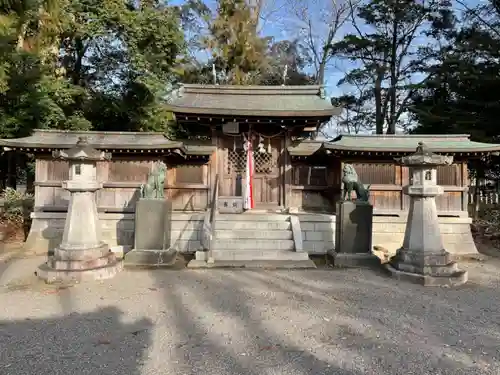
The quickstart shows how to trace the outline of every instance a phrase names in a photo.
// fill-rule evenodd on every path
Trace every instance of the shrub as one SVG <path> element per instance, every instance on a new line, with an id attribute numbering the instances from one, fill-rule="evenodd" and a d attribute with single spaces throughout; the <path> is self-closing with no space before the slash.
<path id="1" fill-rule="evenodd" d="M 3 219 L 8 222 L 14 224 L 22 224 L 29 213 L 32 209 L 34 200 L 32 194 L 24 193 L 11 188 L 6 188 L 1 194 L 0 196 L 3 201 L 4 208 L 3 209 Z"/>

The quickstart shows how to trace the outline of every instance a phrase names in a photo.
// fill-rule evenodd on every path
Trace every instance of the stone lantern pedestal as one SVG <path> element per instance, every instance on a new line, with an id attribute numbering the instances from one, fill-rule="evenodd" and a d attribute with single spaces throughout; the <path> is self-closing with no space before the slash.
<path id="1" fill-rule="evenodd" d="M 49 258 L 47 262 L 39 267 L 37 275 L 48 283 L 53 282 L 81 281 L 111 278 L 122 269 L 122 262 L 116 259 L 114 254 L 110 250 L 108 245 L 101 240 L 99 221 L 96 203 L 95 192 L 103 187 L 97 180 L 97 161 L 110 160 L 110 155 L 90 147 L 86 138 L 81 137 L 75 146 L 69 150 L 55 151 L 53 157 L 70 161 L 69 180 L 63 181 L 62 187 L 70 192 L 70 198 L 61 245 L 54 250 L 54 254 Z"/>
<path id="2" fill-rule="evenodd" d="M 444 249 L 438 219 L 435 197 L 443 193 L 443 189 L 437 185 L 437 166 L 451 164 L 454 158 L 431 153 L 421 141 L 415 154 L 397 159 L 400 164 L 410 168 L 410 185 L 404 187 L 404 193 L 410 196 L 410 204 L 403 245 L 397 252 L 395 256 L 386 267 L 392 276 L 428 286 L 453 286 L 467 283 L 467 272 L 458 269 L 457 263 L 450 259 L 450 254 Z"/>

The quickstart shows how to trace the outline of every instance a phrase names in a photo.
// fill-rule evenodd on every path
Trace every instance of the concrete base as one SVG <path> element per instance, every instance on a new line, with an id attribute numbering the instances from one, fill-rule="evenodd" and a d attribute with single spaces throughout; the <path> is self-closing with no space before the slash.
<path id="1" fill-rule="evenodd" d="M 33 212 L 31 229 L 23 250 L 29 254 L 46 255 L 61 243 L 66 213 L 60 212 Z M 325 254 L 334 247 L 336 219 L 335 215 L 312 213 L 300 213 L 296 216 L 299 218 L 302 235 L 304 252 L 311 254 Z M 204 213 L 200 212 L 189 213 L 183 212 L 172 212 L 172 229 L 171 246 L 182 253 L 193 253 L 204 248 L 201 243 Z M 440 217 L 439 221 L 442 235 L 444 248 L 454 256 L 478 255 L 471 233 L 470 227 L 471 219 L 467 217 Z M 134 213 L 99 213 L 101 239 L 111 247 L 119 246 L 134 247 Z M 387 248 L 390 254 L 394 254 L 403 243 L 407 212 L 402 212 L 400 217 L 373 217 L 373 245 Z"/>
<path id="2" fill-rule="evenodd" d="M 177 254 L 177 251 L 173 249 L 161 250 L 144 250 L 134 249 L 124 255 L 124 265 L 127 267 L 139 266 L 140 267 L 158 267 L 169 266 L 175 263 Z"/>
<path id="3" fill-rule="evenodd" d="M 333 252 L 328 254 L 328 258 L 333 262 L 334 267 L 343 268 L 355 268 L 372 267 L 379 266 L 381 263 L 378 257 L 371 253 L 337 253 Z"/>
<path id="4" fill-rule="evenodd" d="M 78 260 L 71 261 L 67 260 L 62 260 L 52 257 L 45 263 L 40 266 L 36 272 L 36 275 L 47 283 L 55 283 L 80 282 L 109 279 L 113 277 L 124 268 L 121 260 L 117 260 L 113 254 L 109 253 L 107 256 L 93 260 L 86 260 L 82 261 Z"/>
<path id="5" fill-rule="evenodd" d="M 443 250 L 436 252 L 423 252 L 406 250 L 402 248 L 397 253 L 390 263 L 386 264 L 386 268 L 393 277 L 406 280 L 426 286 L 455 286 L 463 284 L 467 282 L 467 272 L 459 269 L 457 263 L 452 260 L 451 256 L 447 251 Z"/>
<path id="6" fill-rule="evenodd" d="M 425 286 L 437 286 L 448 287 L 459 286 L 465 284 L 468 280 L 468 275 L 467 271 L 459 270 L 451 274 L 439 276 L 425 275 L 423 274 L 401 271 L 395 268 L 389 263 L 385 265 L 385 266 L 391 276 L 399 280 L 403 280 L 418 284 Z"/>
<path id="7" fill-rule="evenodd" d="M 198 260 L 194 259 L 189 262 L 187 266 L 189 268 L 236 268 L 259 269 L 313 269 L 317 268 L 312 260 L 294 261 L 281 261 L 263 260 L 241 261 L 215 261 L 212 263 L 202 260 Z"/>

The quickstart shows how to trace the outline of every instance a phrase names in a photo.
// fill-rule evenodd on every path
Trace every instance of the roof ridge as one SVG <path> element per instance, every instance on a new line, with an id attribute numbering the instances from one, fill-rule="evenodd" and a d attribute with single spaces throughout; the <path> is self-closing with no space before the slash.
<path id="1" fill-rule="evenodd" d="M 161 132 L 153 132 L 121 131 L 106 131 L 92 130 L 88 131 L 84 130 L 73 130 L 51 129 L 34 129 L 33 133 L 47 133 L 70 134 L 76 134 L 80 133 L 87 134 L 112 135 L 162 135 L 168 140 L 167 136 Z"/>
<path id="2" fill-rule="evenodd" d="M 321 85 L 310 85 L 278 86 L 257 86 L 259 85 L 247 86 L 221 85 L 208 85 L 190 84 L 188 85 L 183 85 L 181 91 L 181 95 L 190 93 L 195 94 L 222 95 L 303 95 L 320 96 L 321 92 Z"/>
<path id="3" fill-rule="evenodd" d="M 342 138 L 342 137 L 353 138 L 376 138 L 380 139 L 387 138 L 420 138 L 424 139 L 433 138 L 466 138 L 470 139 L 470 134 L 341 134 L 328 142 L 333 142 Z"/>

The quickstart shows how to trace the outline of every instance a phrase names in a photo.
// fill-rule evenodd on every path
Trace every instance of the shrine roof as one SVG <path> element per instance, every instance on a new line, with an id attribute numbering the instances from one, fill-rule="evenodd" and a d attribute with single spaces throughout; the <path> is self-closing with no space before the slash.
<path id="1" fill-rule="evenodd" d="M 327 119 L 340 113 L 340 109 L 331 105 L 330 101 L 321 97 L 321 86 L 317 85 L 299 86 L 245 86 L 184 84 L 177 92 L 176 96 L 170 100 L 169 107 L 174 113 L 185 114 L 210 115 L 243 116 L 262 117 L 266 116 L 281 117 L 321 117 Z"/>
<path id="2" fill-rule="evenodd" d="M 500 151 L 500 144 L 475 142 L 470 140 L 470 135 L 464 134 L 450 135 L 340 135 L 331 141 L 323 143 L 323 148 L 327 150 L 336 151 L 365 152 L 380 152 L 384 153 L 391 152 L 396 152 L 404 153 L 415 152 L 417 146 L 420 141 L 424 142 L 432 152 L 447 154 L 466 153 L 488 153 Z"/>
<path id="3" fill-rule="evenodd" d="M 96 149 L 110 151 L 125 151 L 137 153 L 156 151 L 158 152 L 167 150 L 182 154 L 193 155 L 209 155 L 214 150 L 210 146 L 202 142 L 187 144 L 181 141 L 174 141 L 167 139 L 163 133 L 155 132 L 122 132 L 90 131 L 71 131 L 44 129 L 37 129 L 29 136 L 20 138 L 8 139 L 0 139 L 0 146 L 5 148 L 16 149 L 27 151 L 50 151 L 56 149 L 65 149 L 73 147 L 80 137 L 86 137 L 89 144 Z"/>
<path id="4" fill-rule="evenodd" d="M 306 141 L 298 142 L 288 148 L 288 150 L 292 156 L 309 156 L 314 154 L 319 151 L 324 150 L 337 154 L 381 154 L 399 153 L 403 154 L 415 152 L 417 146 L 420 141 L 424 142 L 432 152 L 443 154 L 464 154 L 464 155 L 493 153 L 500 152 L 500 144 L 486 143 L 471 141 L 469 135 L 464 134 L 462 135 L 340 135 L 331 141 L 326 142 L 322 141 Z"/>
<path id="5" fill-rule="evenodd" d="M 306 141 L 297 142 L 292 145 L 288 147 L 288 152 L 293 156 L 308 156 L 313 154 L 320 150 L 323 144 L 323 141 L 305 140 Z"/>

